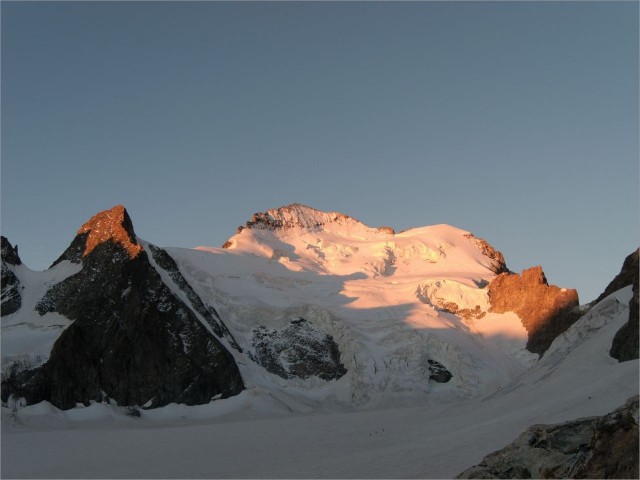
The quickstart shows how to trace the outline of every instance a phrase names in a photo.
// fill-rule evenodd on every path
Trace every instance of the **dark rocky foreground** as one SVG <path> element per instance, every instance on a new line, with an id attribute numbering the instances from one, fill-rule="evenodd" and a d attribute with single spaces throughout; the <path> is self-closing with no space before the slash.
<path id="1" fill-rule="evenodd" d="M 462 472 L 457 478 L 630 478 L 639 479 L 638 395 L 627 401 L 625 405 L 604 416 L 584 418 L 557 425 L 534 425 L 521 434 L 516 441 L 504 448 L 485 457 L 481 463 Z"/>
<path id="2" fill-rule="evenodd" d="M 123 207 L 116 207 L 96 216 L 81 229 L 69 248 L 56 263 L 66 260 L 82 264 L 82 270 L 50 288 L 36 307 L 37 313 L 57 312 L 74 321 L 55 342 L 49 360 L 38 369 L 16 372 L 2 382 L 2 400 L 6 401 L 10 394 L 26 398 L 28 405 L 45 400 L 62 409 L 74 408 L 78 402 L 87 404 L 91 401 L 115 400 L 119 405 L 143 405 L 153 408 L 175 402 L 189 405 L 207 403 L 215 396 L 226 397 L 237 394 L 245 387 L 233 357 L 197 317 L 192 306 L 185 304 L 164 283 L 135 237 L 130 219 Z"/>

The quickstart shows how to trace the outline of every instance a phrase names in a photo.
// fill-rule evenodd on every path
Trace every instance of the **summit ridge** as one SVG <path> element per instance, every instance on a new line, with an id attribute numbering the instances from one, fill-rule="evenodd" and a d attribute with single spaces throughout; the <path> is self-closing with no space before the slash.
<path id="1" fill-rule="evenodd" d="M 299 227 L 308 230 L 316 230 L 326 225 L 334 224 L 339 225 L 356 225 L 368 228 L 372 228 L 352 217 L 339 212 L 324 212 L 308 206 L 298 203 L 294 203 L 288 205 L 276 208 L 270 209 L 265 212 L 258 212 L 253 215 L 251 220 L 246 222 L 245 226 L 239 228 L 239 232 L 246 228 L 256 228 L 269 229 L 274 231 L 279 230 L 287 230 L 292 228 Z M 374 230 L 385 229 L 386 232 L 391 234 L 395 233 L 391 227 L 382 227 Z"/>

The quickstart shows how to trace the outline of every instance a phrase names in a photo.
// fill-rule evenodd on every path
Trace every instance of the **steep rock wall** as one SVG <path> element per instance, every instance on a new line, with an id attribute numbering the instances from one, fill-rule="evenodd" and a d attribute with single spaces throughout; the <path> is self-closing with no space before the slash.
<path id="1" fill-rule="evenodd" d="M 541 267 L 537 266 L 523 271 L 520 275 L 511 273 L 503 273 L 499 275 L 490 283 L 488 292 L 490 303 L 490 311 L 496 313 L 515 312 L 520 318 L 528 333 L 527 350 L 542 355 L 548 348 L 557 336 L 568 329 L 580 317 L 578 295 L 576 289 L 567 289 L 548 284 L 547 280 Z"/>

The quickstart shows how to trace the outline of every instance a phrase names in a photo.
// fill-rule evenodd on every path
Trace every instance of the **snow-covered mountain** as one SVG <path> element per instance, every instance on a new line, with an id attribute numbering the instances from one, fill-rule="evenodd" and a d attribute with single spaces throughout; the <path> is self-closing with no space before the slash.
<path id="1" fill-rule="evenodd" d="M 144 408 L 142 418 L 202 416 L 209 418 L 260 417 L 315 413 L 336 414 L 403 407 L 484 405 L 488 412 L 530 396 L 552 409 L 551 404 L 567 414 L 555 420 L 570 419 L 570 402 L 615 389 L 597 410 L 577 406 L 576 413 L 604 414 L 637 392 L 637 360 L 620 363 L 609 354 L 614 336 L 626 324 L 637 325 L 637 312 L 628 280 L 594 305 L 579 306 L 576 290 L 549 285 L 540 266 L 516 274 L 509 271 L 501 253 L 472 233 L 447 225 L 426 226 L 397 233 L 390 227 L 372 228 L 349 216 L 296 204 L 255 214 L 223 247 L 160 248 L 135 236 L 131 220 L 122 205 L 98 214 L 81 227 L 71 245 L 47 271 L 37 273 L 24 266 L 6 238 L 2 244 L 2 396 L 5 414 L 22 406 L 21 418 L 50 418 L 49 403 L 61 409 L 84 405 L 83 411 L 117 411 L 124 406 Z M 449 476 L 502 445 L 489 442 Z M 523 428 L 540 419 L 529 409 L 512 425 Z M 203 405 L 186 411 L 174 404 Z M 586 382 L 592 375 L 599 375 L 595 385 Z M 76 408 L 63 415 L 74 418 Z"/>

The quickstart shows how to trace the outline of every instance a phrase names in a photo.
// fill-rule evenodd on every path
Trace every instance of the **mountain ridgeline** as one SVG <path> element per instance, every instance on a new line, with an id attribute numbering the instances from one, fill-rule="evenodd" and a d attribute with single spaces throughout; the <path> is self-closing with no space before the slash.
<path id="1" fill-rule="evenodd" d="M 482 396 L 521 373 L 586 313 L 579 307 L 577 291 L 549 285 L 540 266 L 516 274 L 508 270 L 503 255 L 484 240 L 445 224 L 397 233 L 390 227 L 371 228 L 348 216 L 295 204 L 255 214 L 222 248 L 162 249 L 137 237 L 126 209 L 120 205 L 95 215 L 81 227 L 67 249 L 45 273 L 28 270 L 9 241 L 2 236 L 2 400 L 22 398 L 28 405 L 46 401 L 63 410 L 100 401 L 152 409 L 172 403 L 195 405 L 232 397 L 251 387 L 277 395 L 289 386 L 314 393 L 308 398 L 331 398 L 356 404 L 366 403 L 388 391 L 405 400 L 408 394 L 433 395 Z M 625 260 L 623 270 L 597 301 L 633 284 L 628 323 L 617 333 L 610 354 L 621 362 L 638 358 L 638 251 Z M 508 340 L 492 341 L 491 324 L 509 328 Z"/>

